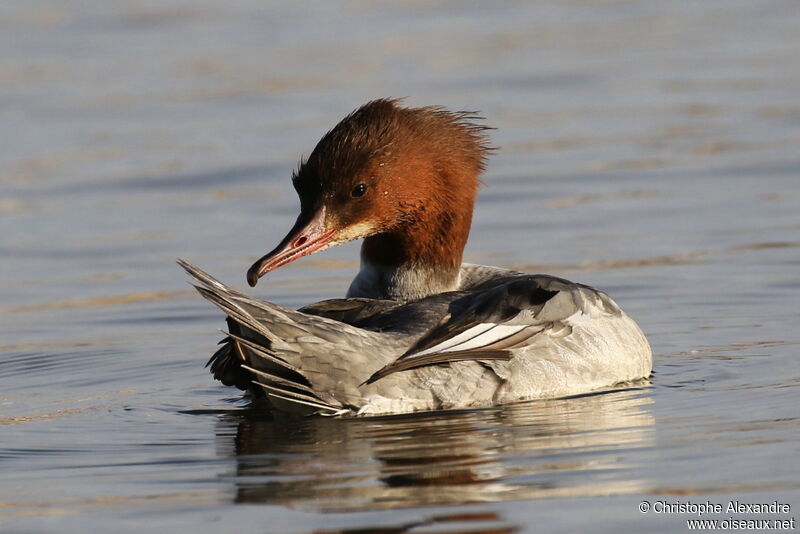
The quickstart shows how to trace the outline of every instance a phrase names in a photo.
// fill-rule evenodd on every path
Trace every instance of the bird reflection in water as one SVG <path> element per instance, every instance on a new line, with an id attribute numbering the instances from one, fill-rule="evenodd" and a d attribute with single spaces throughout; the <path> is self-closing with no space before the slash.
<path id="1" fill-rule="evenodd" d="M 432 413 L 374 418 L 338 418 L 274 419 L 263 412 L 249 411 L 221 418 L 217 432 L 219 456 L 236 458 L 232 479 L 235 502 L 281 504 L 297 508 L 327 511 L 352 511 L 455 504 L 486 503 L 508 500 L 618 494 L 642 491 L 644 481 L 630 478 L 632 472 L 628 451 L 654 445 L 653 417 L 648 406 L 653 402 L 647 389 L 629 389 L 573 398 L 531 402 L 482 410 Z"/>
<path id="2" fill-rule="evenodd" d="M 417 529 L 427 527 L 437 527 L 435 531 L 438 534 L 511 534 L 518 531 L 520 527 L 504 524 L 500 515 L 493 512 L 484 512 L 482 513 L 469 513 L 438 515 L 418 521 L 409 522 L 391 526 L 378 526 L 358 527 L 336 530 L 316 530 L 311 534 L 405 534 Z M 446 528 L 446 524 L 457 524 L 454 529 Z M 461 524 L 467 524 L 467 528 L 461 528 Z M 481 530 L 475 530 L 474 526 L 478 526 Z"/>

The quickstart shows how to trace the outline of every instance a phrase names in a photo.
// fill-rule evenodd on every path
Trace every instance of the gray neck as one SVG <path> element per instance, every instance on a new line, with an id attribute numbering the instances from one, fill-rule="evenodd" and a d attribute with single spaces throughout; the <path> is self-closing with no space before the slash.
<path id="1" fill-rule="evenodd" d="M 401 265 L 396 267 L 376 266 L 369 263 L 362 258 L 361 269 L 351 284 L 347 294 L 347 298 L 358 297 L 380 299 L 407 300 L 416 300 L 434 294 L 458 289 L 460 284 L 460 266 L 452 270 L 422 266 L 413 267 L 406 265 Z"/>

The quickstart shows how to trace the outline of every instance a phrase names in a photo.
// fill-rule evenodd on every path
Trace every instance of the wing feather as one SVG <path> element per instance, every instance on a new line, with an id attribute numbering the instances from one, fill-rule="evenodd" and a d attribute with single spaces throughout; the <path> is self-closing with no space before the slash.
<path id="1" fill-rule="evenodd" d="M 461 361 L 508 360 L 513 357 L 512 350 L 530 342 L 533 337 L 554 325 L 552 321 L 537 320 L 536 316 L 552 298 L 563 290 L 561 286 L 545 287 L 547 278 L 535 276 L 519 276 L 488 290 L 469 294 L 452 302 L 447 315 L 404 354 L 372 375 L 365 383 L 371 383 L 393 373 L 425 366 Z"/>

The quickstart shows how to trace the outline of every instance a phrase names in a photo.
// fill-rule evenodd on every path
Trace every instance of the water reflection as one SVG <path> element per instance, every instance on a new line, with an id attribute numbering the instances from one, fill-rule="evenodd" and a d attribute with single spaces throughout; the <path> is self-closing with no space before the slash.
<path id="1" fill-rule="evenodd" d="M 520 527 L 506 523 L 499 514 L 492 512 L 470 513 L 439 515 L 416 521 L 387 526 L 382 525 L 378 526 L 349 528 L 336 530 L 316 530 L 311 534 L 402 534 L 426 527 L 436 527 L 435 532 L 439 534 L 511 534 L 518 531 Z M 478 526 L 481 530 L 474 530 Z"/>
<path id="2" fill-rule="evenodd" d="M 643 482 L 630 478 L 630 465 L 626 465 L 620 452 L 653 445 L 654 434 L 650 392 L 644 388 L 574 398 L 533 402 L 484 410 L 361 419 L 329 419 L 277 420 L 255 411 L 243 416 L 229 416 L 220 421 L 217 431 L 219 455 L 236 457 L 235 470 L 232 476 L 235 503 L 276 503 L 313 510 L 350 511 L 568 496 L 605 495 L 641 491 Z"/>

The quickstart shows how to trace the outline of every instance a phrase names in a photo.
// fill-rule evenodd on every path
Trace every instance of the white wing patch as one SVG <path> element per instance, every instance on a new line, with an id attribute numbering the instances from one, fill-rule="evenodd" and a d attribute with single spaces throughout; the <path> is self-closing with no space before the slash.
<path id="1" fill-rule="evenodd" d="M 478 349 L 502 340 L 527 328 L 530 325 L 511 325 L 491 323 L 481 323 L 455 336 L 429 348 L 409 356 L 411 358 L 436 353 L 441 353 L 471 350 Z"/>

